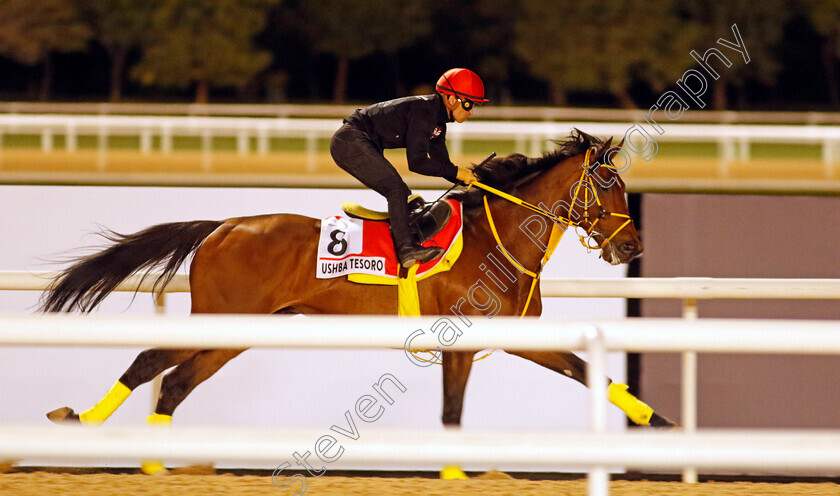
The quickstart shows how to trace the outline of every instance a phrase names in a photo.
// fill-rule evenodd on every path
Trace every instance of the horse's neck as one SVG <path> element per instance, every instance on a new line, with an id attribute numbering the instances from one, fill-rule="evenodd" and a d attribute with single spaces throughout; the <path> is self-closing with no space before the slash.
<path id="1" fill-rule="evenodd" d="M 488 199 L 492 217 L 498 234 L 505 249 L 525 268 L 532 271 L 538 271 L 550 239 L 553 224 L 551 220 L 528 209 L 490 194 Z M 576 179 L 573 173 L 575 169 L 566 163 L 556 165 L 550 170 L 508 193 L 532 204 L 540 206 L 556 215 L 567 217 L 570 203 L 570 190 Z M 491 231 L 486 214 L 482 211 L 481 220 L 487 231 Z"/>
<path id="2" fill-rule="evenodd" d="M 523 268 L 532 271 L 537 271 L 547 245 L 550 232 L 550 221 L 546 222 L 543 218 L 529 210 L 503 199 L 488 197 L 493 224 L 500 242 L 496 241 L 484 207 L 471 219 L 482 233 L 482 237 L 492 244 L 488 249 L 488 253 L 494 253 L 496 257 L 504 258 L 504 252 L 495 246 L 500 244 Z"/>

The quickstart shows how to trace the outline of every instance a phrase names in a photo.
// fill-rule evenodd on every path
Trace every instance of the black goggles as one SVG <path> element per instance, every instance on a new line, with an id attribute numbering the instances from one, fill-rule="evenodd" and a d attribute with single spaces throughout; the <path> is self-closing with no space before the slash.
<path id="1" fill-rule="evenodd" d="M 468 112 L 472 110 L 476 104 L 476 103 L 468 99 L 464 98 L 457 98 L 459 102 L 460 102 L 463 109 Z"/>

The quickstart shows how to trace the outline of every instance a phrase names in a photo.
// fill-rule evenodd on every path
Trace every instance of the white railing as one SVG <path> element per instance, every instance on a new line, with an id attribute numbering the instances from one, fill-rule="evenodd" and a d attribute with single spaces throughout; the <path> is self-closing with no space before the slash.
<path id="1" fill-rule="evenodd" d="M 186 115 L 240 117 L 292 117 L 343 118 L 355 110 L 372 102 L 342 105 L 326 104 L 236 104 L 120 103 L 0 102 L 0 113 L 31 113 L 41 114 L 48 113 L 110 115 Z M 499 106 L 492 104 L 481 107 L 473 119 L 484 120 L 582 121 L 642 121 L 647 111 L 643 109 L 607 109 L 539 106 Z M 680 121 L 688 123 L 712 123 L 733 124 L 738 123 L 807 125 L 830 124 L 840 124 L 840 112 L 786 111 L 717 111 L 707 110 L 697 111 L 687 110 L 680 117 Z"/>
<path id="2" fill-rule="evenodd" d="M 319 152 L 318 141 L 329 139 L 341 123 L 340 119 L 170 116 L 81 115 L 52 114 L 0 114 L 0 133 L 40 135 L 40 148 L 45 151 L 55 150 L 55 136 L 64 135 L 64 148 L 69 151 L 78 150 L 78 135 L 97 136 L 97 149 L 102 153 L 108 150 L 108 136 L 133 136 L 139 139 L 139 152 L 147 154 L 153 151 L 153 138 L 159 137 L 161 153 L 172 153 L 174 136 L 200 137 L 204 154 L 213 153 L 213 137 L 235 138 L 237 154 L 244 155 L 251 153 L 251 137 L 256 139 L 256 153 L 264 155 L 270 151 L 270 138 L 297 138 L 305 140 L 308 156 L 315 157 Z M 720 163 L 719 174 L 724 178 L 728 176 L 726 164 L 732 161 L 749 159 L 751 143 L 817 144 L 821 146 L 825 178 L 834 178 L 834 167 L 840 142 L 840 126 L 792 125 L 698 124 L 673 122 L 659 118 L 664 134 L 655 134 L 646 122 L 641 123 L 657 142 L 698 142 L 717 143 Z M 471 121 L 450 128 L 447 135 L 450 152 L 456 157 L 462 154 L 464 140 L 514 140 L 516 152 L 537 156 L 552 146 L 550 140 L 566 137 L 573 127 L 583 127 L 586 132 L 596 135 L 622 137 L 633 126 L 633 122 L 605 122 L 485 121 Z M 308 162 L 313 171 L 317 161 L 312 157 Z M 639 144 L 640 134 L 635 132 L 633 142 Z M 212 168 L 212 161 L 205 160 L 205 168 Z M 100 160 L 100 168 L 105 169 L 105 162 Z"/>
<path id="3" fill-rule="evenodd" d="M 548 468 L 566 464 L 589 471 L 589 494 L 607 495 L 609 483 L 607 467 L 619 465 L 640 469 L 676 468 L 790 470 L 835 469 L 840 463 L 840 432 L 830 431 L 641 433 L 606 433 L 606 355 L 607 351 L 703 352 L 840 354 L 840 322 L 816 321 L 634 319 L 611 321 L 572 322 L 556 319 L 527 319 L 499 317 L 480 321 L 448 348 L 455 350 L 474 350 L 489 347 L 516 350 L 586 350 L 590 361 L 587 380 L 590 391 L 591 413 L 590 433 L 579 434 L 499 433 L 376 433 L 347 449 L 345 461 L 391 465 L 398 463 L 449 463 L 495 465 L 501 463 L 531 463 Z M 412 319 L 410 323 L 390 317 L 318 317 L 301 320 L 289 319 L 277 327 L 277 316 L 130 317 L 61 315 L 29 316 L 0 317 L 0 344 L 5 345 L 232 347 L 402 348 L 406 336 L 394 329 L 431 328 L 434 318 Z M 204 431 L 175 429 L 165 433 L 152 433 L 135 429 L 90 430 L 5 427 L 0 432 L 0 458 L 48 457 L 77 460 L 107 456 L 120 459 L 159 458 L 198 461 L 227 460 L 273 462 L 303 445 L 300 433 L 253 431 L 222 431 L 210 436 Z M 439 346 L 437 336 L 430 333 L 419 336 L 412 344 L 429 349 Z M 229 333 L 232 324 L 241 331 Z M 121 333 L 113 333 L 114 326 L 120 326 Z"/>
<path id="4" fill-rule="evenodd" d="M 572 279 L 540 279 L 541 296 L 553 297 L 634 298 L 660 298 L 690 300 L 709 299 L 840 299 L 840 279 L 784 279 L 762 278 L 681 278 L 676 278 Z M 29 290 L 42 291 L 58 273 L 47 271 L 0 271 L 0 290 Z M 131 291 L 150 292 L 157 275 L 153 274 L 147 277 L 132 276 L 117 287 L 116 291 Z M 163 292 L 190 292 L 188 274 L 180 273 L 175 275 Z"/>
<path id="5" fill-rule="evenodd" d="M 683 322 L 694 321 L 698 316 L 698 299 L 760 299 L 767 298 L 790 299 L 840 299 L 840 279 L 757 279 L 681 278 L 627 278 L 623 279 L 568 279 L 556 280 L 546 279 L 541 281 L 541 295 L 548 297 L 608 297 L 631 298 L 665 298 L 682 300 Z M 682 412 L 681 425 L 686 433 L 695 432 L 697 421 L 697 349 L 687 349 L 682 352 L 681 406 Z M 43 290 L 54 274 L 48 272 L 30 273 L 19 271 L 0 272 L 0 290 Z M 188 277 L 183 274 L 177 274 L 165 292 L 189 292 Z M 122 291 L 134 291 L 140 279 L 135 277 L 126 281 L 116 289 Z M 683 479 L 688 482 L 696 482 L 697 476 L 695 467 L 684 470 Z M 148 277 L 139 291 L 150 291 L 154 277 Z M 162 297 L 156 301 L 157 313 L 164 313 Z M 142 345 L 154 346 L 159 341 L 151 340 Z M 781 348 L 780 352 L 786 351 L 795 352 L 796 348 Z M 120 325 L 128 325 L 124 320 L 120 319 Z M 713 335 L 711 343 L 717 342 Z M 710 346 L 708 340 L 704 346 Z"/>
<path id="6" fill-rule="evenodd" d="M 0 317 L 0 345 L 98 346 L 240 348 L 252 347 L 333 348 L 402 348 L 409 333 L 394 332 L 401 326 L 409 331 L 419 328 L 429 328 L 440 317 L 425 317 L 400 321 L 391 316 L 328 316 L 284 320 L 282 326 L 277 325 L 279 317 L 271 315 L 218 315 L 166 316 L 49 314 L 42 315 L 10 314 Z M 748 352 L 840 354 L 840 321 L 701 319 L 691 321 L 675 318 L 637 318 L 620 320 L 576 321 L 565 319 L 527 319 L 497 317 L 482 321 L 479 332 L 466 332 L 447 348 L 453 350 L 480 350 L 486 348 L 500 348 L 512 350 L 588 350 L 594 329 L 605 336 L 603 343 L 607 350 L 672 352 L 690 350 L 702 352 Z M 416 349 L 435 349 L 438 337 L 432 333 L 425 333 L 411 341 Z M 738 327 L 738 336 L 731 335 L 731 327 Z M 113 333 L 114 326 L 120 327 L 124 332 Z M 678 333 L 673 330 L 678 326 L 683 330 Z"/>
<path id="7" fill-rule="evenodd" d="M 45 271 L 0 271 L 0 290 L 44 291 L 52 280 L 59 275 L 59 272 Z M 126 291 L 151 292 L 158 274 L 152 274 L 148 277 L 144 278 L 138 275 L 131 276 L 117 286 L 116 291 Z M 189 292 L 189 280 L 186 274 L 181 273 L 175 275 L 164 291 L 165 293 L 180 292 Z"/>

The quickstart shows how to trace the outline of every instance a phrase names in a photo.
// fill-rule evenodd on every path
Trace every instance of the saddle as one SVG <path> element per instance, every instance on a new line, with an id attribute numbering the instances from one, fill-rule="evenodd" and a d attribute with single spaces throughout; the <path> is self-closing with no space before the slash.
<path id="1" fill-rule="evenodd" d="M 409 200 L 410 221 L 416 242 L 442 247 L 444 253 L 442 257 L 424 264 L 417 264 L 406 271 L 401 267 L 395 252 L 387 213 L 373 211 L 352 203 L 344 203 L 342 207 L 348 217 L 333 216 L 322 220 L 315 277 L 323 279 L 345 276 L 351 283 L 397 286 L 398 302 L 398 314 L 402 316 L 420 316 L 420 306 L 417 282 L 438 273 L 450 270 L 459 257 L 463 247 L 463 207 L 461 202 L 451 199 L 443 200 L 424 208 L 425 202 L 417 194 Z"/>
<path id="2" fill-rule="evenodd" d="M 435 202 L 430 208 L 426 209 L 426 203 L 419 194 L 413 194 L 408 198 L 409 222 L 412 232 L 413 241 L 418 244 L 422 244 L 440 232 L 452 216 L 452 207 L 448 202 L 442 201 Z M 371 210 L 352 202 L 346 202 L 342 204 L 342 209 L 349 217 L 363 220 L 378 221 L 389 223 L 389 213 Z"/>

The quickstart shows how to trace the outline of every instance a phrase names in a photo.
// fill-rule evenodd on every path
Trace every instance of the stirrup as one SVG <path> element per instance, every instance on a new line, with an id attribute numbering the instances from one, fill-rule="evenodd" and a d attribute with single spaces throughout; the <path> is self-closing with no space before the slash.
<path id="1" fill-rule="evenodd" d="M 401 266 L 407 269 L 418 263 L 422 264 L 427 263 L 440 257 L 443 253 L 443 249 L 439 247 L 424 247 L 413 243 L 396 249 L 397 255 Z"/>
<path id="2" fill-rule="evenodd" d="M 412 194 L 408 199 L 408 206 L 407 204 L 409 215 L 413 212 L 421 209 L 425 207 L 426 203 L 422 196 L 418 194 Z"/>

